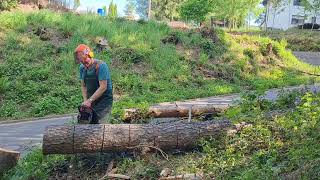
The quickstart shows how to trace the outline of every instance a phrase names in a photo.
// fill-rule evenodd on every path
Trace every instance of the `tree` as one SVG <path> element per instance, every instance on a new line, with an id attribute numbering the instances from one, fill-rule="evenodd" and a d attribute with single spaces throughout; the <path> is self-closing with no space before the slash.
<path id="1" fill-rule="evenodd" d="M 107 14 L 107 7 L 105 6 L 103 6 L 104 13 Z"/>
<path id="2" fill-rule="evenodd" d="M 257 11 L 258 5 L 260 2 L 260 0 L 214 0 L 212 4 L 211 5 L 212 7 L 211 12 L 212 16 L 213 16 L 218 19 L 226 19 L 230 30 L 232 29 L 230 28 L 236 28 L 239 26 L 243 25 L 250 14 L 254 13 Z"/>
<path id="3" fill-rule="evenodd" d="M 112 0 L 110 4 L 109 3 L 108 13 L 108 17 L 112 19 L 114 19 L 118 16 L 117 11 L 117 6 L 114 2 L 113 4 L 113 0 Z"/>
<path id="4" fill-rule="evenodd" d="M 211 2 L 208 0 L 187 0 L 186 2 L 182 4 L 180 11 L 180 13 L 183 19 L 190 20 L 192 20 L 196 22 L 201 24 L 206 18 L 211 9 Z"/>
<path id="5" fill-rule="evenodd" d="M 114 18 L 118 17 L 117 6 L 117 4 L 114 4 L 113 11 L 113 13 L 112 14 Z"/>
<path id="6" fill-rule="evenodd" d="M 180 16 L 179 10 L 181 5 L 186 1 L 184 0 L 153 0 L 152 3 L 152 12 L 155 18 L 161 20 L 165 19 L 167 20 L 171 20 L 178 19 Z"/>
<path id="7" fill-rule="evenodd" d="M 306 12 L 309 12 L 312 16 L 312 18 L 316 18 L 317 15 L 320 14 L 320 0 L 302 0 L 302 4 Z M 313 19 L 312 22 L 312 26 L 311 30 L 313 30 L 314 26 L 314 25 L 316 22 L 315 23 Z"/>
<path id="8" fill-rule="evenodd" d="M 74 0 L 74 2 L 73 9 L 76 10 L 81 4 L 80 0 Z"/>
<path id="9" fill-rule="evenodd" d="M 149 3 L 148 0 L 134 0 L 135 2 L 136 10 L 137 14 L 141 17 L 140 18 L 146 19 L 148 16 L 148 7 Z"/>
<path id="10" fill-rule="evenodd" d="M 19 0 L 1 0 L 0 3 L 0 11 L 3 10 L 9 10 L 17 5 L 18 1 Z"/>
<path id="11" fill-rule="evenodd" d="M 136 7 L 135 6 L 134 0 L 127 0 L 127 3 L 125 7 L 125 14 L 126 16 L 131 18 L 134 17 Z"/>

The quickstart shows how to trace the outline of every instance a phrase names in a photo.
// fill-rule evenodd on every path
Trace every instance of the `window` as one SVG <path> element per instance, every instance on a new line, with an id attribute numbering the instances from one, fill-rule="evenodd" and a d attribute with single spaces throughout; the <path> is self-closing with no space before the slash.
<path id="1" fill-rule="evenodd" d="M 293 5 L 296 6 L 302 6 L 302 0 L 293 0 Z"/>
<path id="2" fill-rule="evenodd" d="M 304 17 L 302 16 L 293 15 L 292 17 L 291 24 L 295 25 L 299 25 L 304 24 Z"/>

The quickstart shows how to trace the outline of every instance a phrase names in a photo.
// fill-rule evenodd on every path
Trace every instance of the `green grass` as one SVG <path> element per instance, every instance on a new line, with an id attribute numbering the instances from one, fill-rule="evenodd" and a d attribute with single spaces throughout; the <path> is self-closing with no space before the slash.
<path id="1" fill-rule="evenodd" d="M 40 148 L 35 148 L 29 153 L 19 161 L 15 168 L 3 175 L 3 177 L 0 176 L 1 179 L 8 180 L 13 180 L 34 179 L 48 179 L 48 177 L 53 167 L 63 164 L 66 159 L 66 157 L 61 155 L 55 155 L 44 157 Z"/>
<path id="2" fill-rule="evenodd" d="M 121 119 L 123 108 L 138 107 L 146 107 L 150 104 L 167 101 L 173 101 L 232 93 L 250 89 L 257 89 L 264 90 L 269 88 L 313 82 L 318 80 L 304 74 L 299 71 L 318 72 L 316 68 L 299 62 L 290 52 L 285 49 L 286 44 L 257 36 L 235 36 L 218 29 L 213 33 L 205 35 L 196 31 L 182 32 L 172 30 L 164 24 L 153 22 L 135 22 L 119 19 L 112 21 L 101 17 L 90 15 L 83 15 L 79 16 L 69 13 L 60 14 L 48 11 L 40 11 L 30 14 L 5 12 L 0 14 L 0 19 L 2 23 L 0 37 L 0 112 L 0 119 L 5 120 L 74 112 L 82 100 L 79 86 L 78 73 L 78 67 L 73 62 L 73 50 L 80 43 L 86 43 L 93 47 L 96 37 L 103 37 L 107 38 L 112 48 L 108 53 L 96 53 L 96 58 L 106 61 L 110 65 L 115 94 L 120 98 L 114 103 L 113 114 L 115 119 Z M 52 37 L 47 41 L 42 40 L 34 33 L 39 28 L 47 28 Z M 179 43 L 176 47 L 173 43 L 161 43 L 162 40 L 173 35 L 177 36 Z M 273 46 L 272 54 L 266 54 L 266 48 L 270 42 Z"/>
<path id="3" fill-rule="evenodd" d="M 288 43 L 288 48 L 293 51 L 310 51 L 319 52 L 320 50 L 320 31 L 316 31 L 316 30 L 312 31 L 307 29 L 299 29 L 293 28 L 286 31 L 278 30 L 268 30 L 267 32 L 263 30 L 256 30 L 247 32 L 245 31 L 241 32 L 248 34 L 258 36 L 268 37 L 272 39 L 277 41 L 286 40 Z"/>

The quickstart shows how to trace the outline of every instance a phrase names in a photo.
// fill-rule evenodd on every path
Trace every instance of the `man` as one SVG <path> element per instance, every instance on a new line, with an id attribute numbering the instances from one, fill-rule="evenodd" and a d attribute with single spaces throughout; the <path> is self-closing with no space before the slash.
<path id="1" fill-rule="evenodd" d="M 81 87 L 83 99 L 83 105 L 90 107 L 95 111 L 96 117 L 95 121 L 100 122 L 105 116 L 107 121 L 111 112 L 113 100 L 112 87 L 112 83 L 110 73 L 108 66 L 105 62 L 99 60 L 93 59 L 93 53 L 87 45 L 81 44 L 75 49 L 74 55 L 76 64 L 80 64 L 81 62 L 80 69 L 80 73 Z"/>

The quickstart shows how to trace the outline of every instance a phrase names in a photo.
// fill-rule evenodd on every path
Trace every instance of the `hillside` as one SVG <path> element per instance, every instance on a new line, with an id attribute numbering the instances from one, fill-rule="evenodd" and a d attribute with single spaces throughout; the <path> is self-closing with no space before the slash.
<path id="1" fill-rule="evenodd" d="M 140 21 L 136 22 L 119 19 L 111 21 L 101 17 L 86 15 L 76 15 L 69 13 L 60 14 L 48 11 L 40 11 L 29 14 L 4 12 L 0 14 L 0 19 L 2 23 L 0 34 L 0 112 L 0 119 L 15 119 L 73 112 L 82 101 L 78 78 L 78 69 L 73 60 L 73 49 L 80 43 L 85 43 L 94 47 L 96 37 L 103 37 L 108 40 L 111 48 L 108 52 L 96 53 L 96 58 L 106 61 L 111 67 L 115 98 L 117 99 L 113 109 L 114 121 L 120 120 L 123 108 L 134 107 L 146 107 L 150 104 L 165 101 L 171 101 L 239 92 L 245 90 L 262 90 L 275 87 L 307 83 L 318 81 L 317 77 L 307 74 L 318 73 L 316 68 L 300 62 L 285 48 L 287 44 L 283 41 L 279 42 L 257 36 L 237 35 L 231 35 L 219 29 L 207 29 L 184 31 L 172 30 L 164 24 Z"/>
<path id="2" fill-rule="evenodd" d="M 268 37 L 274 40 L 279 41 L 284 40 L 288 42 L 288 44 L 287 48 L 293 51 L 304 51 L 319 52 L 320 50 L 320 31 L 316 30 L 311 31 L 310 29 L 301 29 L 293 28 L 286 31 L 278 30 L 276 30 L 260 31 L 247 32 L 243 34 L 246 34 L 255 36 L 259 36 Z"/>
<path id="3" fill-rule="evenodd" d="M 162 170 L 167 169 L 171 176 L 194 173 L 206 179 L 311 179 L 319 176 L 320 159 L 319 155 L 320 95 L 303 92 L 283 93 L 277 101 L 271 102 L 258 98 L 262 91 L 269 88 L 300 84 L 309 84 L 319 81 L 319 69 L 298 61 L 286 48 L 288 44 L 284 41 L 274 41 L 269 38 L 252 35 L 236 34 L 229 34 L 220 29 L 174 30 L 161 23 L 140 21 L 136 22 L 120 19 L 112 20 L 90 15 L 76 15 L 69 13 L 60 14 L 48 11 L 40 11 L 29 14 L 5 12 L 0 14 L 1 25 L 0 31 L 0 119 L 5 120 L 73 112 L 82 101 L 78 76 L 78 66 L 74 64 L 73 50 L 80 43 L 86 43 L 93 47 L 97 38 L 102 37 L 108 40 L 111 48 L 102 53 L 96 52 L 96 57 L 107 62 L 111 68 L 115 99 L 112 123 L 121 123 L 122 109 L 130 107 L 144 108 L 153 103 L 240 92 L 243 99 L 239 105 L 228 110 L 219 117 L 211 117 L 205 120 L 213 120 L 227 117 L 238 129 L 221 134 L 216 138 L 203 139 L 198 143 L 198 147 L 188 151 L 142 153 L 108 153 L 43 156 L 41 148 L 36 147 L 20 160 L 15 168 L 3 175 L 0 179 L 99 179 L 104 176 L 111 159 L 115 160 L 116 173 L 128 175 L 133 179 L 158 179 Z M 199 122 L 204 119 L 192 119 Z"/>

